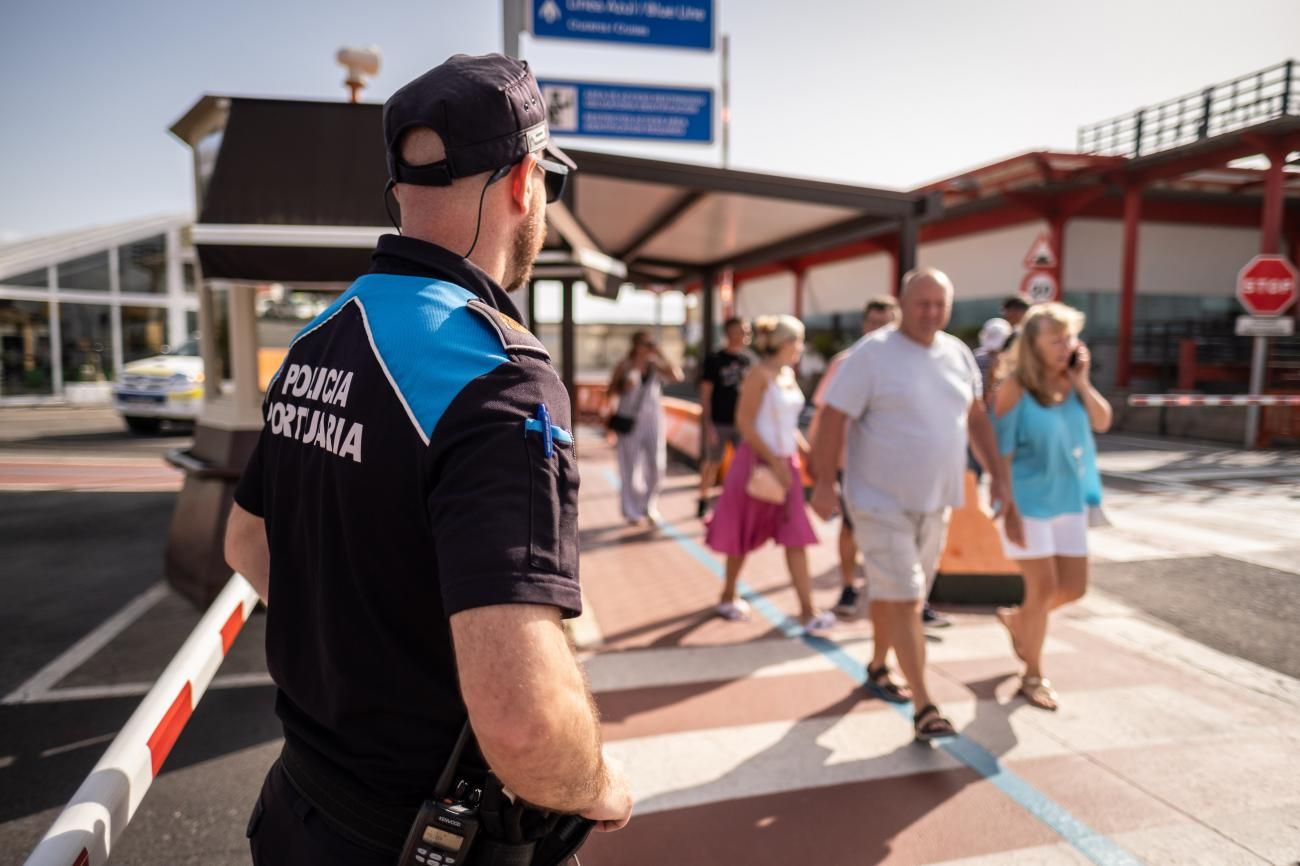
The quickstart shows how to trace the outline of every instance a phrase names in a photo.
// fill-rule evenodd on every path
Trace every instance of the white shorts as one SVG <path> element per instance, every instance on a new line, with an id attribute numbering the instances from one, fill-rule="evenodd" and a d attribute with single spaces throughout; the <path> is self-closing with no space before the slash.
<path id="1" fill-rule="evenodd" d="M 1022 517 L 1026 545 L 1021 547 L 1012 543 L 1007 539 L 1003 522 L 999 520 L 998 525 L 1002 537 L 1004 552 L 1008 558 L 1014 560 L 1035 559 L 1056 556 L 1083 557 L 1088 556 L 1087 535 L 1088 521 L 1086 513 L 1071 513 L 1049 518 Z"/>
<path id="2" fill-rule="evenodd" d="M 863 554 L 866 577 L 866 593 L 869 601 L 910 602 L 926 600 L 933 584 L 939 561 L 945 544 L 951 509 L 944 508 L 932 513 L 852 510 L 853 537 Z"/>

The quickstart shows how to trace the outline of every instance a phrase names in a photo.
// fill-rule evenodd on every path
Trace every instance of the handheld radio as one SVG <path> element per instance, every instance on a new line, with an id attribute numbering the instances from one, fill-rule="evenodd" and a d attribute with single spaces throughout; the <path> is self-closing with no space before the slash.
<path id="1" fill-rule="evenodd" d="M 423 803 L 413 824 L 398 862 L 398 866 L 460 866 L 465 863 L 479 828 L 479 808 L 482 798 L 482 790 L 461 779 L 452 787 L 454 773 L 470 735 L 470 727 L 467 720 L 436 786 L 433 798 Z"/>

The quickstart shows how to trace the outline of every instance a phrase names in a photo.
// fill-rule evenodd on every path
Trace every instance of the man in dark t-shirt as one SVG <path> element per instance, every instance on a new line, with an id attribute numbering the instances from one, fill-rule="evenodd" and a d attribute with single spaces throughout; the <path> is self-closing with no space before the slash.
<path id="1" fill-rule="evenodd" d="M 739 445 L 740 437 L 735 425 L 735 417 L 739 386 L 753 359 L 746 350 L 750 335 L 749 328 L 742 319 L 733 317 L 724 323 L 725 346 L 705 359 L 697 386 L 701 408 L 700 489 L 697 515 L 702 519 L 707 512 L 710 493 L 729 442 L 734 447 Z"/>
<path id="2" fill-rule="evenodd" d="M 526 283 L 546 233 L 545 206 L 559 197 L 572 162 L 549 142 L 544 102 L 528 66 L 512 58 L 456 56 L 395 92 L 383 110 L 391 178 L 403 234 L 380 237 L 370 270 L 295 338 L 263 402 L 265 427 L 236 491 L 227 529 L 226 556 L 268 603 L 266 653 L 285 736 L 284 750 L 268 774 L 247 829 L 255 866 L 332 866 L 395 861 L 422 801 L 430 797 L 467 721 L 477 746 L 458 769 L 476 785 L 485 764 L 522 801 L 550 811 L 581 814 L 606 831 L 624 825 L 632 802 L 623 774 L 604 760 L 592 700 L 560 623 L 579 612 L 577 509 L 578 469 L 568 396 L 543 344 L 521 324 L 508 292 Z"/>

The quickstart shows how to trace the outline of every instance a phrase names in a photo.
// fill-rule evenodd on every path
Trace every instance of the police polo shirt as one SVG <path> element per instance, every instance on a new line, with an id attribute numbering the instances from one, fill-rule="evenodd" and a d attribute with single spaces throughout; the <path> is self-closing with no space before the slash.
<path id="1" fill-rule="evenodd" d="M 457 612 L 488 605 L 523 603 L 555 606 L 566 616 L 578 615 L 577 462 L 570 434 L 569 398 L 540 341 L 516 321 L 518 314 L 505 292 L 472 263 L 433 244 L 390 234 L 380 239 L 371 268 L 295 338 L 264 399 L 265 427 L 234 496 L 241 508 L 264 518 L 271 556 L 266 651 L 286 740 L 285 766 L 308 799 L 331 799 L 340 787 L 407 817 L 431 791 L 466 718 L 458 684 L 448 618 Z M 346 804 L 315 804 L 347 827 L 379 831 Z M 550 415 L 549 431 L 538 422 Z"/>

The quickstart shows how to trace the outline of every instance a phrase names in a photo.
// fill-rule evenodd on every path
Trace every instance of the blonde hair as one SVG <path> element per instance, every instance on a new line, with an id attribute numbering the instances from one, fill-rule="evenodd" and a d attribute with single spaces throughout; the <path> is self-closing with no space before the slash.
<path id="1" fill-rule="evenodd" d="M 759 316 L 754 320 L 753 329 L 752 348 L 761 355 L 768 356 L 775 354 L 785 344 L 798 340 L 803 340 L 805 335 L 805 327 L 799 319 L 789 315 Z"/>
<path id="2" fill-rule="evenodd" d="M 1032 306 L 1022 322 L 1021 328 L 1007 360 L 1009 367 L 1006 374 L 1014 377 L 1025 391 L 1031 394 L 1041 405 L 1049 406 L 1057 402 L 1057 395 L 1048 385 L 1048 373 L 1035 348 L 1036 338 L 1046 332 L 1059 333 L 1063 331 L 1076 336 L 1083 330 L 1086 317 L 1081 311 L 1058 302 L 1051 302 Z"/>

